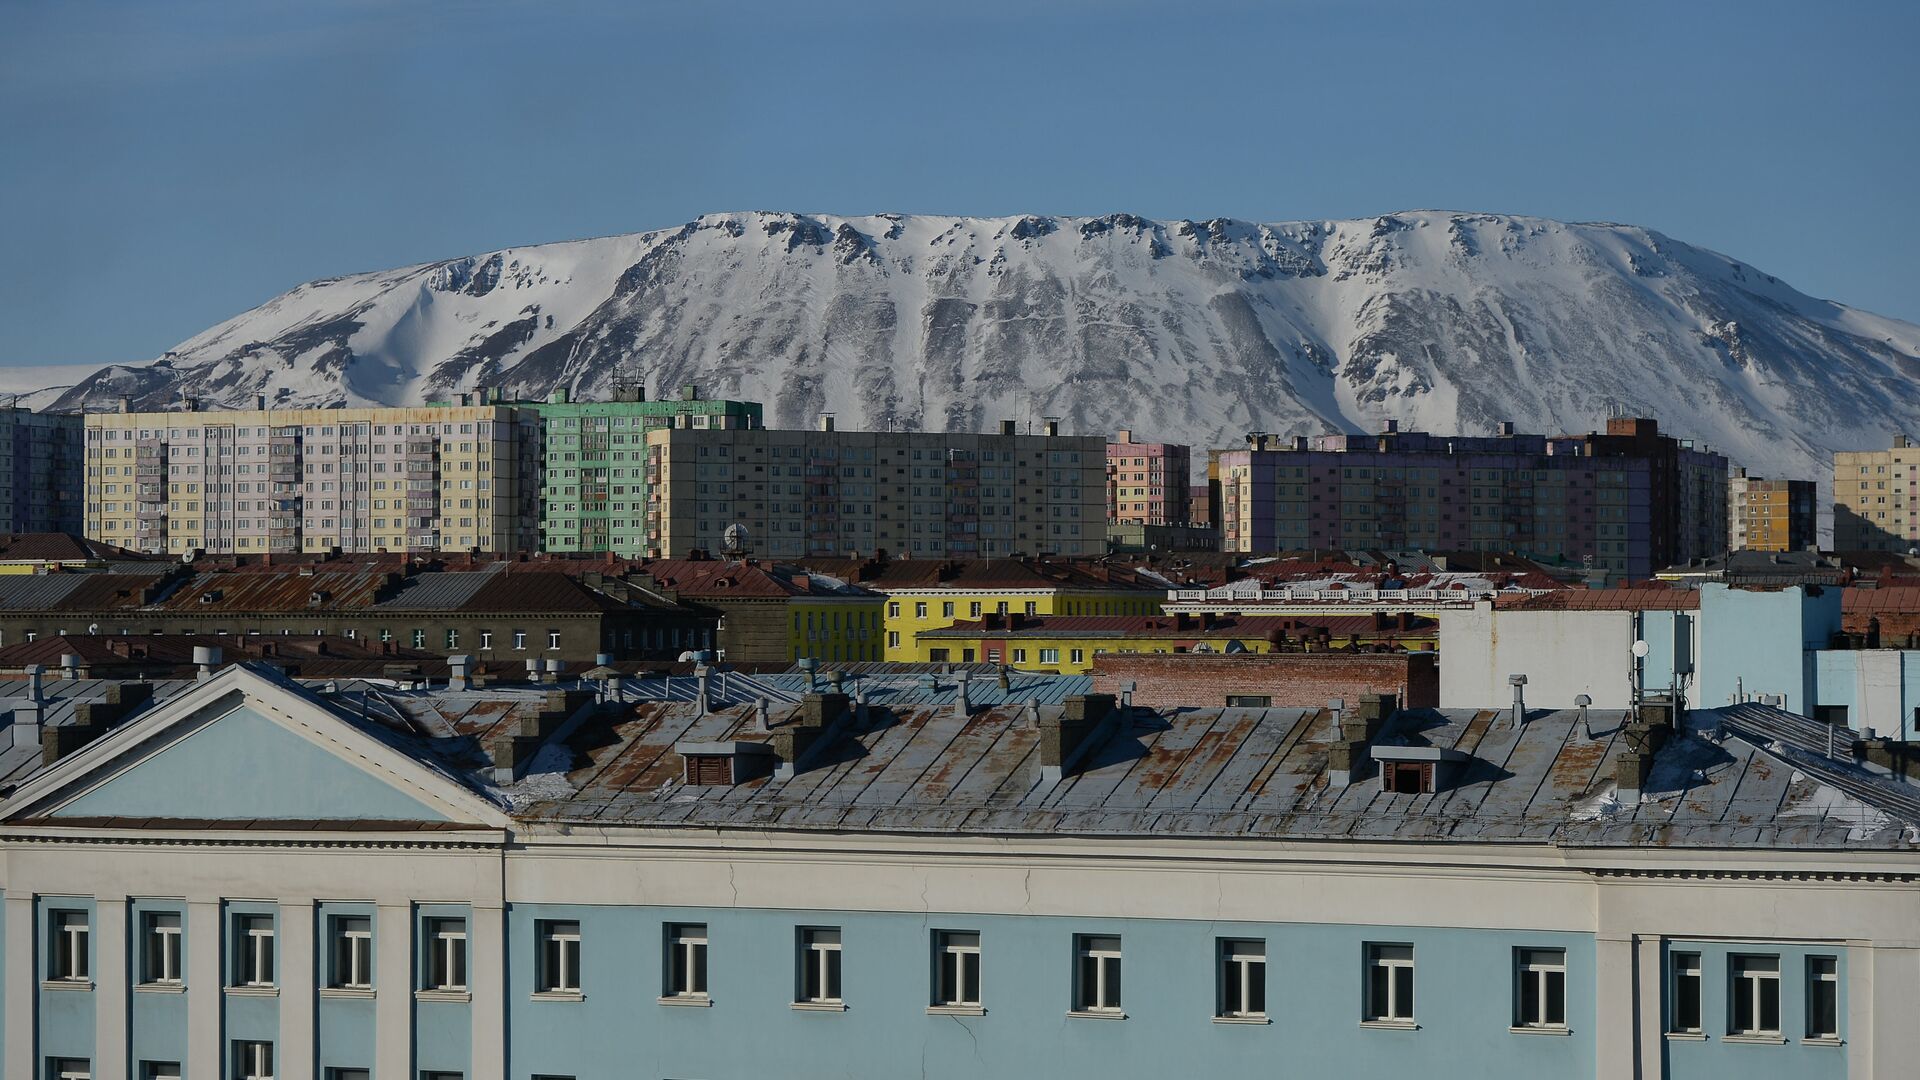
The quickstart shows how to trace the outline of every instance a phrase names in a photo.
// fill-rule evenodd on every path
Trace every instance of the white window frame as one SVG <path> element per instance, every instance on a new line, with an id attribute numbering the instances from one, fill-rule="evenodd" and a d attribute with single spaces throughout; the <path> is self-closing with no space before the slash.
<path id="1" fill-rule="evenodd" d="M 1514 1027 L 1523 1029 L 1566 1030 L 1566 951 L 1560 948 L 1522 948 L 1515 949 L 1516 991 Z M 1558 1015 L 1553 1012 L 1556 983 L 1559 1002 Z"/>
<path id="2" fill-rule="evenodd" d="M 367 991 L 373 988 L 373 921 L 371 916 L 345 914 L 331 916 L 332 938 L 330 988 Z"/>
<path id="3" fill-rule="evenodd" d="M 48 1075 L 56 1080 L 90 1080 L 90 1060 L 74 1058 L 52 1058 L 47 1061 Z"/>
<path id="4" fill-rule="evenodd" d="M 669 924 L 666 935 L 668 961 L 663 997 L 706 1001 L 709 997 L 709 940 L 707 924 Z"/>
<path id="5" fill-rule="evenodd" d="M 469 991 L 470 974 L 467 969 L 467 937 L 466 920 L 455 917 L 430 917 L 426 920 L 429 955 L 425 972 L 426 990 L 433 992 L 456 993 Z"/>
<path id="6" fill-rule="evenodd" d="M 1370 1024 L 1404 1025 L 1413 1023 L 1417 980 L 1415 947 L 1409 943 L 1370 942 L 1365 945 L 1366 977 L 1364 991 L 1363 1021 Z M 1384 993 L 1376 1007 L 1376 980 L 1383 980 Z M 1403 969 L 1406 973 L 1404 989 L 1400 973 Z"/>
<path id="7" fill-rule="evenodd" d="M 1667 1033 L 1681 1035 L 1701 1035 L 1704 1030 L 1704 977 L 1702 953 L 1698 951 L 1674 951 L 1669 954 L 1669 1011 Z M 1692 1008 L 1694 1013 L 1691 1023 L 1683 1023 L 1680 1014 L 1680 989 L 1683 983 L 1690 980 L 1692 985 Z"/>
<path id="8" fill-rule="evenodd" d="M 1224 1019 L 1266 1019 L 1266 942 L 1262 939 L 1222 939 L 1219 943 L 1219 973 L 1221 989 L 1217 1017 Z M 1257 1000 L 1259 1008 L 1249 1007 Z"/>
<path id="9" fill-rule="evenodd" d="M 142 928 L 141 985 L 177 986 L 183 983 L 182 961 L 183 920 L 179 911 L 149 911 L 142 914 Z"/>
<path id="10" fill-rule="evenodd" d="M 234 1072 L 235 1080 L 273 1080 L 274 1047 L 272 1042 L 260 1040 L 235 1040 L 233 1044 Z"/>
<path id="11" fill-rule="evenodd" d="M 842 933 L 839 927 L 805 927 L 800 930 L 800 966 L 796 1002 L 804 1004 L 839 1005 L 844 1003 Z"/>
<path id="12" fill-rule="evenodd" d="M 1770 1039 L 1781 1036 L 1781 968 L 1779 954 L 1736 954 L 1729 957 L 1729 988 L 1727 1030 L 1728 1036 Z M 1768 1027 L 1762 1023 L 1770 988 L 1775 1025 Z M 1748 1025 L 1739 1024 L 1739 1015 L 1743 1002 L 1750 1012 Z"/>
<path id="13" fill-rule="evenodd" d="M 933 1004 L 937 1007 L 971 1009 L 981 1008 L 983 995 L 981 934 L 976 931 L 936 930 L 936 959 Z M 972 993 L 967 992 L 971 983 Z"/>
<path id="14" fill-rule="evenodd" d="M 49 912 L 49 921 L 53 943 L 53 968 L 50 973 L 52 980 L 67 982 L 90 982 L 90 917 L 86 911 L 79 909 L 56 909 Z"/>
<path id="15" fill-rule="evenodd" d="M 273 917 L 269 915 L 243 912 L 234 914 L 234 929 L 235 987 L 266 988 L 275 986 L 275 934 Z"/>
<path id="16" fill-rule="evenodd" d="M 537 924 L 538 952 L 537 960 L 538 992 L 545 994 L 577 995 L 581 993 L 580 970 L 581 928 L 577 920 L 542 920 Z"/>
<path id="17" fill-rule="evenodd" d="M 180 1064 L 176 1062 L 142 1061 L 140 1067 L 139 1080 L 180 1080 L 182 1074 Z"/>
<path id="18" fill-rule="evenodd" d="M 1075 935 L 1075 956 L 1073 1013 L 1084 1015 L 1122 1015 L 1123 939 L 1117 935 Z"/>
<path id="19" fill-rule="evenodd" d="M 370 1068 L 354 1067 L 328 1067 L 325 1072 L 325 1080 L 371 1080 L 372 1074 Z"/>
<path id="20" fill-rule="evenodd" d="M 1842 1019 L 1838 957 L 1831 955 L 1810 955 L 1805 959 L 1806 975 L 1806 1002 L 1807 1010 L 1805 1037 L 1808 1041 L 1825 1042 L 1839 1042 Z M 1833 1002 L 1833 1020 L 1830 1027 L 1823 1025 L 1816 1013 L 1817 987 L 1828 987 L 1824 992 L 1830 994 Z"/>

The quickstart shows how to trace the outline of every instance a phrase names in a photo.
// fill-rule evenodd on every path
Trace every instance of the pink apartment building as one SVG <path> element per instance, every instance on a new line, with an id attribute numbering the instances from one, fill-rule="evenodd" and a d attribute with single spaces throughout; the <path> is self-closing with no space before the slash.
<path id="1" fill-rule="evenodd" d="M 1132 430 L 1122 430 L 1108 443 L 1106 464 L 1109 516 L 1110 522 L 1155 525 L 1183 525 L 1192 523 L 1190 495 L 1190 450 L 1186 445 L 1135 441 Z"/>

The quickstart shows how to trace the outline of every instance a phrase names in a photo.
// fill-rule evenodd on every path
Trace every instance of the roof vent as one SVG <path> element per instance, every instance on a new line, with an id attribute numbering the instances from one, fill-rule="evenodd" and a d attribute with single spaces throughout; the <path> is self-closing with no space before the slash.
<path id="1" fill-rule="evenodd" d="M 203 593 L 199 598 L 199 602 L 203 604 L 211 604 L 220 600 L 222 596 L 221 590 L 214 589 Z"/>

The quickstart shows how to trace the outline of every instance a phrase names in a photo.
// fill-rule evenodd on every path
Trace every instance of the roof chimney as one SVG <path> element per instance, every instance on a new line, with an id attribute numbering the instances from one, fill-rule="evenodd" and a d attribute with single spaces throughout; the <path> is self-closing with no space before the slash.
<path id="1" fill-rule="evenodd" d="M 1513 689 L 1512 723 L 1517 728 L 1524 725 L 1526 721 L 1526 713 L 1523 694 L 1523 690 L 1528 681 L 1527 676 L 1523 674 L 1511 674 L 1508 680 Z"/>
<path id="2" fill-rule="evenodd" d="M 29 692 L 26 700 L 14 705 L 12 717 L 12 744 L 14 748 L 39 747 L 41 742 L 41 723 L 43 703 L 42 666 L 37 664 L 28 664 L 24 669 L 29 681 Z"/>
<path id="3" fill-rule="evenodd" d="M 214 668 L 221 663 L 223 655 L 222 649 L 216 646 L 194 646 L 193 651 L 193 661 L 198 667 L 197 679 L 202 681 L 211 677 Z"/>
<path id="4" fill-rule="evenodd" d="M 823 412 L 819 418 L 819 430 L 823 432 L 831 432 L 835 430 L 835 423 L 834 414 L 829 412 Z"/>
<path id="5" fill-rule="evenodd" d="M 459 691 L 468 690 L 468 670 L 471 659 L 469 655 L 460 654 L 449 656 L 448 661 L 450 672 L 449 689 Z"/>
<path id="6" fill-rule="evenodd" d="M 1043 783 L 1057 783 L 1079 766 L 1092 750 L 1103 741 L 1108 729 L 1120 716 L 1112 694 L 1089 694 L 1066 697 L 1060 715 L 1039 717 L 1041 777 Z"/>
<path id="7" fill-rule="evenodd" d="M 955 674 L 956 686 L 955 710 L 957 715 L 963 718 L 969 716 L 971 711 L 971 702 L 969 692 L 971 673 L 963 669 Z"/>

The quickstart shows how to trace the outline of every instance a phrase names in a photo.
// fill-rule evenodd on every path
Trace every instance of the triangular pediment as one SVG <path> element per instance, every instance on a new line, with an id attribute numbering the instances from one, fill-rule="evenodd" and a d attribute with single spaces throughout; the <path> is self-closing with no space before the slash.
<path id="1" fill-rule="evenodd" d="M 499 809 L 477 792 L 334 711 L 324 699 L 282 679 L 236 666 L 160 704 L 31 778 L 8 799 L 0 820 L 67 823 L 209 822 L 326 829 L 330 824 L 443 828 L 453 826 L 497 827 L 506 821 Z"/>

